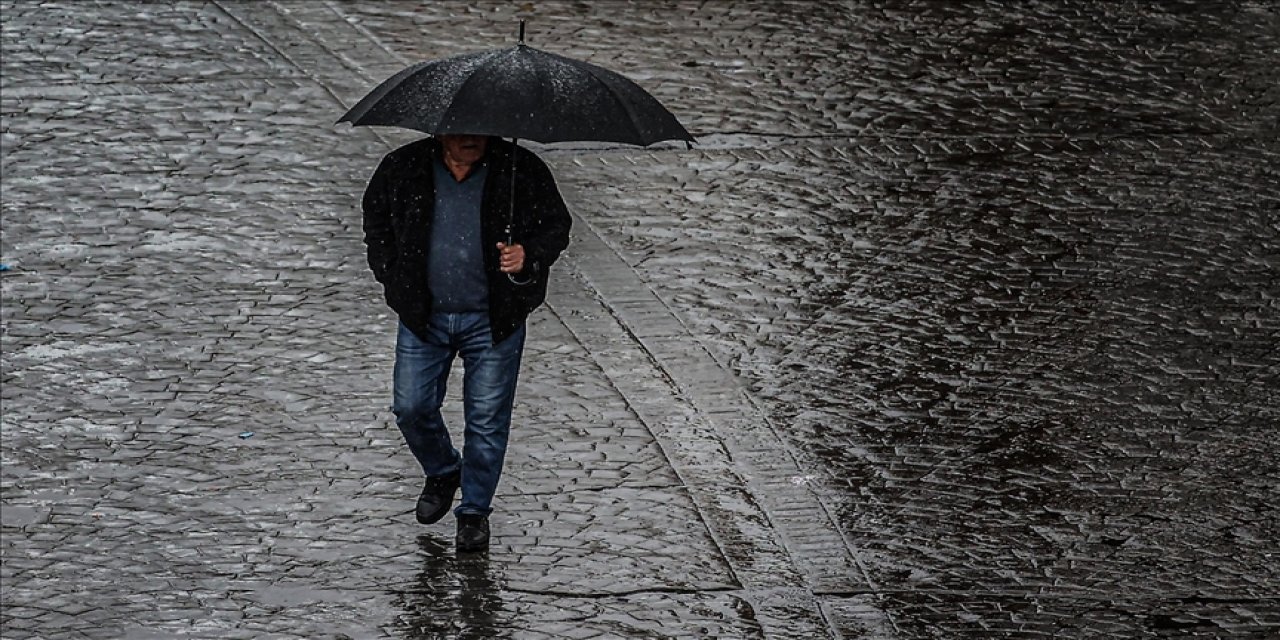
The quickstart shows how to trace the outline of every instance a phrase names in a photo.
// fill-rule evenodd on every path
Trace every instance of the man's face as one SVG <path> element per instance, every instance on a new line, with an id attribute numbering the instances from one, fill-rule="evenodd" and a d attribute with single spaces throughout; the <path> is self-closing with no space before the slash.
<path id="1" fill-rule="evenodd" d="M 438 136 L 448 157 L 455 162 L 466 165 L 473 164 L 478 161 L 484 155 L 487 143 L 487 137 L 479 135 L 465 135 L 446 134 Z"/>

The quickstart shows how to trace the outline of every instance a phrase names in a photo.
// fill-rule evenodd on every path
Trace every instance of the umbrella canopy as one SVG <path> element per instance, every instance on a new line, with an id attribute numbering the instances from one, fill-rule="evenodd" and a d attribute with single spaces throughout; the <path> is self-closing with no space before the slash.
<path id="1" fill-rule="evenodd" d="M 645 90 L 623 76 L 593 64 L 542 51 L 522 42 L 510 48 L 459 55 L 412 65 L 383 82 L 346 113 L 338 122 L 402 127 L 434 134 L 480 134 L 531 140 L 539 142 L 588 141 L 617 142 L 644 146 L 663 140 L 695 141 L 674 116 Z"/>

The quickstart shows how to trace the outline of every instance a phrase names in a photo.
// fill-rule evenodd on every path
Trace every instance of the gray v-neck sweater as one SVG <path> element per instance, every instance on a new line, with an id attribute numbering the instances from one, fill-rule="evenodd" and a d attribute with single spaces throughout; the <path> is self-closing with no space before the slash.
<path id="1" fill-rule="evenodd" d="M 462 182 L 457 182 L 439 157 L 433 162 L 435 190 L 434 213 L 428 263 L 428 280 L 434 311 L 450 313 L 488 311 L 488 284 L 484 267 L 481 227 L 481 206 L 485 181 L 488 175 L 488 165 L 483 162 L 476 165 Z"/>

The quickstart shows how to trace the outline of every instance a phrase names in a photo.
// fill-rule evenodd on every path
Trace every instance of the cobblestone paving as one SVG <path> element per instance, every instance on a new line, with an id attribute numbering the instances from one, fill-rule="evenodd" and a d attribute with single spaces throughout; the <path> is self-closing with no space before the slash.
<path id="1" fill-rule="evenodd" d="M 4 2 L 0 100 L 3 183 L 3 396 L 0 549 L 4 638 L 711 638 L 1272 637 L 1280 633 L 1279 450 L 1269 434 L 1280 420 L 1280 235 L 1276 106 L 1280 10 L 1274 3 L 602 3 L 78 2 Z M 453 556 L 450 521 L 424 529 L 410 515 L 417 474 L 387 411 L 393 322 L 364 266 L 356 200 L 379 155 L 411 134 L 331 126 L 344 107 L 408 62 L 510 42 L 516 11 L 530 18 L 530 43 L 618 69 L 653 91 L 701 139 L 694 151 L 571 145 L 542 148 L 580 220 L 548 305 L 533 317 L 512 447 L 488 559 Z"/>
<path id="2" fill-rule="evenodd" d="M 1146 636 L 1271 637 L 1279 632 L 1276 445 L 1267 436 L 1280 420 L 1277 296 L 1280 292 L 1280 189 L 1276 185 L 1275 55 L 1280 29 L 1276 6 L 1246 3 L 1206 16 L 1185 5 L 1066 12 L 1048 3 L 949 10 L 941 4 L 845 12 L 828 20 L 778 15 L 775 59 L 804 61 L 790 67 L 748 65 L 740 81 L 732 57 L 696 61 L 723 71 L 714 94 L 761 117 L 699 123 L 705 130 L 761 130 L 779 137 L 708 136 L 684 168 L 643 150 L 564 162 L 575 199 L 608 202 L 583 214 L 713 351 L 747 382 L 835 515 L 879 591 L 871 600 L 904 637 L 1011 636 L 1142 637 Z M 869 603 L 861 598 L 826 606 L 837 628 L 848 628 Z M 713 53 L 734 50 L 735 34 L 713 32 L 702 46 Z M 844 64 L 815 64 L 803 51 L 830 52 Z"/>

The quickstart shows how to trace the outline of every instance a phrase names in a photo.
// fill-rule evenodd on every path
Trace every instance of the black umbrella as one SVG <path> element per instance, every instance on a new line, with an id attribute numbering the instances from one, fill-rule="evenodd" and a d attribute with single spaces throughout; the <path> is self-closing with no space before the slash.
<path id="1" fill-rule="evenodd" d="M 490 135 L 543 142 L 584 141 L 618 142 L 643 146 L 666 140 L 695 141 L 671 113 L 641 87 L 617 73 L 589 63 L 542 51 L 524 44 L 522 20 L 519 44 L 513 47 L 459 55 L 412 65 L 380 84 L 337 121 L 359 125 L 397 126 L 435 134 L 467 134 Z"/>
<path id="2" fill-rule="evenodd" d="M 684 140 L 687 145 L 695 140 L 659 101 L 629 79 L 599 66 L 533 48 L 524 44 L 524 21 L 520 22 L 519 43 L 511 48 L 459 55 L 412 65 L 381 83 L 337 121 L 360 125 L 396 126 L 436 134 L 466 134 L 489 135 L 542 142 L 587 141 L 615 142 L 645 146 L 664 140 Z M 512 201 L 509 215 L 514 215 L 514 158 L 512 154 Z M 509 219 L 507 230 L 509 243 L 512 223 Z"/>

